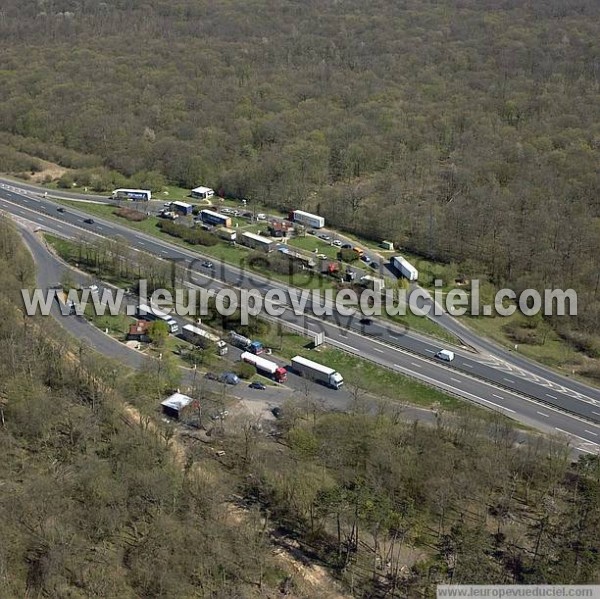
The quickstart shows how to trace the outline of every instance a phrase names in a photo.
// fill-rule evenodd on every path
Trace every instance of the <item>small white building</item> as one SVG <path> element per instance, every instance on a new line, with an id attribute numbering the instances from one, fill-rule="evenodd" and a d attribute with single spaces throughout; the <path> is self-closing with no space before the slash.
<path id="1" fill-rule="evenodd" d="M 197 406 L 197 401 L 190 397 L 181 393 L 177 392 L 161 402 L 162 409 L 164 414 L 172 418 L 179 419 L 185 411 L 192 409 Z"/>
<path id="2" fill-rule="evenodd" d="M 191 190 L 191 197 L 199 199 L 208 199 L 214 196 L 215 194 L 214 190 L 210 188 L 202 186 L 200 186 Z"/>

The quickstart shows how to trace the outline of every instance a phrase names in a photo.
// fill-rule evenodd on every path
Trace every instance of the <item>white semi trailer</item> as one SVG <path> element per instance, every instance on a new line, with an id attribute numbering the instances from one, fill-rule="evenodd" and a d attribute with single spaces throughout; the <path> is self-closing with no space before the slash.
<path id="1" fill-rule="evenodd" d="M 396 256 L 392 258 L 391 263 L 402 276 L 406 278 L 410 281 L 416 281 L 418 278 L 418 270 L 413 266 L 404 258 L 401 256 Z"/>
<path id="2" fill-rule="evenodd" d="M 343 377 L 336 370 L 317 363 L 297 355 L 291 361 L 292 368 L 301 375 L 331 387 L 338 390 L 343 384 Z"/>

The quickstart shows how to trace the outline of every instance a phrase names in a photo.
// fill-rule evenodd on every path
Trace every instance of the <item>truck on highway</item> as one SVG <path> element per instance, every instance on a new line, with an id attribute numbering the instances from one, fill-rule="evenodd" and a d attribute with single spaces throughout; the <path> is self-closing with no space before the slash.
<path id="1" fill-rule="evenodd" d="M 343 384 L 343 376 L 333 369 L 299 356 L 295 356 L 291 361 L 292 367 L 296 372 L 305 377 L 338 390 Z"/>
<path id="2" fill-rule="evenodd" d="M 443 349 L 439 351 L 435 354 L 436 358 L 449 362 L 454 360 L 455 356 L 454 352 L 453 352 L 449 350 Z"/>
<path id="3" fill-rule="evenodd" d="M 281 383 L 287 380 L 287 372 L 285 368 L 280 366 L 274 362 L 255 355 L 249 352 L 244 352 L 241 356 L 241 360 L 254 366 L 259 374 L 266 376 Z"/>
<path id="4" fill-rule="evenodd" d="M 182 335 L 183 339 L 195 345 L 205 348 L 210 344 L 214 344 L 218 355 L 222 356 L 228 354 L 228 348 L 226 343 L 217 336 L 205 330 L 190 324 L 182 326 Z"/>
<path id="5" fill-rule="evenodd" d="M 391 263 L 394 268 L 404 277 L 411 281 L 416 281 L 418 278 L 418 270 L 405 259 L 401 256 L 396 256 L 391 259 Z"/>
<path id="6" fill-rule="evenodd" d="M 150 306 L 145 304 L 137 305 L 137 314 L 139 318 L 152 321 L 155 320 L 162 320 L 168 325 L 170 333 L 174 334 L 179 332 L 179 326 L 175 319 L 154 306 Z"/>

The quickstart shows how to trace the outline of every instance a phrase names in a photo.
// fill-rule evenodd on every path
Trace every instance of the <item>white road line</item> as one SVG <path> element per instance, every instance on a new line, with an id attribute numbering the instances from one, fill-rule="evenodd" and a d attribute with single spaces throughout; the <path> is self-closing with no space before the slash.
<path id="1" fill-rule="evenodd" d="M 514 383 L 514 380 L 504 377 L 504 380 L 510 383 Z"/>
<path id="2" fill-rule="evenodd" d="M 598 433 L 585 429 L 585 432 L 594 436 L 598 436 Z"/>
<path id="3" fill-rule="evenodd" d="M 504 399 L 503 397 L 497 394 L 492 394 L 493 397 L 500 399 Z"/>
<path id="4" fill-rule="evenodd" d="M 429 353 L 435 353 L 435 350 L 428 349 L 424 350 Z"/>
<path id="5" fill-rule="evenodd" d="M 559 399 L 556 396 L 546 393 L 546 396 L 556 400 L 557 399 Z"/>
<path id="6" fill-rule="evenodd" d="M 469 364 L 466 363 L 462 365 L 464 365 L 464 366 L 469 368 L 473 368 L 473 366 Z"/>
<path id="7" fill-rule="evenodd" d="M 569 433 L 566 431 L 557 427 L 554 429 L 566 435 L 571 435 L 569 436 L 575 437 L 593 445 L 598 445 L 598 444 L 590 440 L 580 436 L 573 433 Z"/>
<path id="8" fill-rule="evenodd" d="M 537 415 L 538 414 L 547 418 L 549 418 L 549 415 L 541 412 L 537 411 Z"/>
<path id="9" fill-rule="evenodd" d="M 459 383 L 463 382 L 459 379 L 451 377 L 451 379 L 450 380 L 457 383 Z"/>
<path id="10" fill-rule="evenodd" d="M 600 412 L 594 411 L 591 412 L 594 414 L 600 416 Z"/>
<path id="11" fill-rule="evenodd" d="M 411 362 L 411 366 L 412 365 L 418 368 L 422 368 L 422 365 L 419 364 L 414 362 Z"/>
<path id="12" fill-rule="evenodd" d="M 514 410 L 508 408 L 500 405 L 498 404 L 482 398 L 479 398 L 479 400 L 489 404 L 498 408 L 504 411 L 510 412 L 511 413 L 515 413 Z"/>
<path id="13" fill-rule="evenodd" d="M 376 347 L 371 348 L 375 351 L 379 352 L 380 353 L 385 353 L 384 350 L 382 350 Z"/>

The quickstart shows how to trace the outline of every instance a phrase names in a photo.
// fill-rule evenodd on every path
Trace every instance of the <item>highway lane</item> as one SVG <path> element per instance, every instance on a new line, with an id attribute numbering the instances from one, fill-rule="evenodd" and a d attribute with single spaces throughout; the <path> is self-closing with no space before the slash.
<path id="1" fill-rule="evenodd" d="M 498 368 L 493 358 L 473 356 L 467 352 L 460 352 L 453 364 L 454 369 L 461 370 L 472 377 L 482 377 L 499 386 L 535 397 L 540 401 L 574 412 L 597 423 L 600 417 L 600 411 L 595 403 L 598 398 L 587 395 L 582 398 L 566 386 L 556 389 L 551 381 L 530 380 L 527 373 L 509 374 Z M 120 226 L 107 221 L 101 221 L 96 225 L 86 225 L 82 222 L 86 215 L 70 209 L 64 214 L 56 214 L 56 205 L 50 202 L 13 193 L 9 195 L 10 204 L 5 206 L 8 210 L 31 215 L 31 210 L 35 211 L 40 224 L 47 222 L 48 216 L 53 217 L 59 216 L 63 221 L 60 225 L 67 228 L 69 221 L 75 228 L 70 228 L 71 233 L 85 229 L 109 236 L 121 235 L 127 238 L 133 246 L 156 254 L 162 257 L 177 259 L 189 264 L 198 256 L 189 251 Z M 408 333 L 397 327 L 391 327 L 375 321 L 366 333 L 391 347 L 386 347 L 385 352 L 399 353 L 395 346 L 422 356 L 430 358 L 439 346 L 430 340 L 413 333 Z M 265 291 L 274 287 L 281 288 L 281 283 L 273 283 L 252 273 L 242 273 L 237 269 L 224 265 L 219 265 L 217 273 L 212 273 L 230 284 L 240 286 L 251 286 Z M 338 318 L 338 325 L 348 325 L 355 330 L 363 327 L 355 320 Z M 370 357 L 376 361 L 380 360 L 381 348 L 373 348 L 369 346 Z M 192 266 L 195 276 L 200 267 Z M 296 316 L 292 315 L 292 320 L 298 321 Z M 6 196 L 5 190 L 1 195 Z"/>

